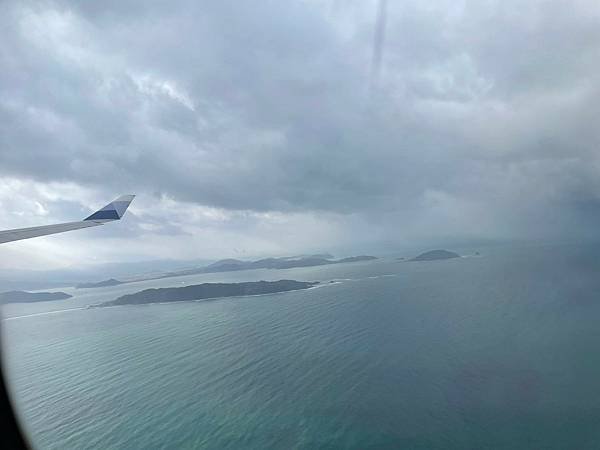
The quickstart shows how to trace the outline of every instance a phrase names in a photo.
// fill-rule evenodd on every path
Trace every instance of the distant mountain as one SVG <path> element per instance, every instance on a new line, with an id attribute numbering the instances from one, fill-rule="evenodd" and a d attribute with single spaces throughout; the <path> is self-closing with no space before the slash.
<path id="1" fill-rule="evenodd" d="M 329 253 L 322 253 L 324 254 L 320 254 L 308 255 L 310 256 L 318 258 L 328 259 L 332 259 L 335 257 Z M 292 259 L 295 259 L 299 257 L 289 257 Z M 301 255 L 300 257 L 306 257 L 306 255 Z"/>
<path id="2" fill-rule="evenodd" d="M 105 287 L 114 286 L 122 284 L 124 284 L 124 282 L 112 278 L 107 280 L 106 280 L 94 283 L 95 282 L 81 283 L 74 286 L 78 289 L 87 288 L 94 288 Z"/>
<path id="3" fill-rule="evenodd" d="M 359 255 L 361 256 L 356 256 L 344 258 L 337 261 L 335 262 L 338 263 L 346 263 L 353 262 L 368 261 L 377 259 L 377 258 L 373 256 L 363 255 Z"/>
<path id="4" fill-rule="evenodd" d="M 331 260 L 335 257 L 329 253 L 321 253 L 319 254 L 313 254 L 307 255 L 305 254 L 292 256 L 280 257 L 276 259 L 292 259 L 311 258 L 316 258 L 327 259 Z"/>
<path id="5" fill-rule="evenodd" d="M 442 260 L 455 258 L 459 258 L 461 256 L 455 253 L 445 250 L 433 250 L 421 254 L 414 258 L 410 259 L 410 261 L 425 261 Z"/>
<path id="6" fill-rule="evenodd" d="M 203 270 L 207 272 L 212 271 L 221 272 L 226 271 L 237 270 L 241 270 L 248 264 L 243 261 L 234 259 L 223 259 L 225 260 L 220 260 L 203 268 L 197 269 L 194 270 Z M 178 273 L 177 271 L 173 273 Z"/>
<path id="7" fill-rule="evenodd" d="M 226 259 L 218 261 L 207 266 L 198 268 L 169 272 L 159 278 L 164 278 L 196 274 L 224 272 L 257 269 L 286 269 L 300 267 L 306 267 L 353 262 L 366 261 L 377 259 L 376 257 L 363 255 L 345 258 L 339 260 L 327 259 L 321 256 L 331 256 L 329 255 L 310 255 L 312 256 L 292 257 L 266 258 L 254 261 L 243 261 L 235 259 Z"/>
<path id="8" fill-rule="evenodd" d="M 319 283 L 317 282 L 303 282 L 292 280 L 280 280 L 278 281 L 267 281 L 232 283 L 207 283 L 182 287 L 152 289 L 148 289 L 132 294 L 121 296 L 115 300 L 92 306 L 99 307 L 122 305 L 156 303 L 184 301 L 241 296 L 266 294 L 306 289 Z"/>
<path id="9" fill-rule="evenodd" d="M 23 303 L 38 302 L 67 299 L 72 297 L 72 296 L 63 292 L 37 292 L 35 293 L 23 291 L 7 291 L 9 292 L 0 293 L 0 304 L 15 303 Z"/>

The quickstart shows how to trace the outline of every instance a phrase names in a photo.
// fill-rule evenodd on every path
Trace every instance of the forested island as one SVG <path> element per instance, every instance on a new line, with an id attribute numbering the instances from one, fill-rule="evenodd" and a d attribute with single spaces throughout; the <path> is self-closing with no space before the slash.
<path id="1" fill-rule="evenodd" d="M 232 283 L 207 283 L 182 287 L 148 289 L 132 294 L 124 295 L 114 300 L 91 306 L 94 307 L 101 307 L 123 305 L 129 305 L 197 300 L 230 297 L 267 294 L 306 289 L 315 286 L 319 282 L 304 282 L 292 280 L 281 280 L 277 281 L 267 281 Z"/>

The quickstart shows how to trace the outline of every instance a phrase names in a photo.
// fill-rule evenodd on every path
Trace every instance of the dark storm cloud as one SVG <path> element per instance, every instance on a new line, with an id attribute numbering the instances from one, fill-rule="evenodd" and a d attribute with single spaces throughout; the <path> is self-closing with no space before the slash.
<path id="1" fill-rule="evenodd" d="M 600 51 L 600 10 L 591 2 L 484 2 L 391 3 L 374 24 L 375 13 L 385 2 L 350 2 L 346 5 L 292 0 L 259 2 L 241 1 L 179 2 L 175 5 L 156 2 L 5 2 L 0 6 L 2 29 L 0 53 L 0 174 L 44 181 L 73 181 L 84 186 L 105 186 L 112 192 L 162 193 L 180 201 L 233 210 L 301 212 L 327 211 L 364 217 L 356 233 L 376 227 L 383 236 L 401 229 L 419 237 L 460 234 L 503 238 L 543 233 L 549 236 L 595 232 L 600 194 L 598 143 L 598 58 Z M 376 95 L 368 96 L 370 71 L 380 74 Z M 382 53 L 386 58 L 385 71 L 380 71 Z"/>

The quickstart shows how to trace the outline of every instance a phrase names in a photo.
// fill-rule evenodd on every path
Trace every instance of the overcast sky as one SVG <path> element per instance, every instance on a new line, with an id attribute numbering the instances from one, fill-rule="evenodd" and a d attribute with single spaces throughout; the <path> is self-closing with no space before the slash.
<path id="1" fill-rule="evenodd" d="M 534 239 L 595 239 L 600 237 L 600 4 L 596 1 L 511 1 L 247 0 L 147 2 L 118 0 L 97 2 L 40 1 L 2 1 L 0 10 L 0 229 L 80 219 L 120 194 L 138 194 L 124 221 L 106 227 L 2 245 L 0 268 L 59 268 L 82 264 L 164 258 L 252 257 L 318 251 L 375 253 L 409 246 Z"/>

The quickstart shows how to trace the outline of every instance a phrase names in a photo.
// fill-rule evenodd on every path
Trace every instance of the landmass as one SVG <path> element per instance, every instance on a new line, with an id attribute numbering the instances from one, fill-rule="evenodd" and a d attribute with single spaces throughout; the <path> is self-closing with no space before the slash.
<path id="1" fill-rule="evenodd" d="M 315 255 L 272 258 L 268 258 L 252 261 L 245 261 L 234 259 L 223 259 L 206 266 L 168 272 L 161 274 L 148 277 L 138 278 L 133 280 L 121 281 L 114 279 L 107 280 L 96 283 L 83 283 L 76 285 L 76 288 L 96 288 L 141 281 L 210 273 L 237 271 L 255 269 L 285 269 L 301 267 L 309 267 L 336 264 L 375 260 L 377 258 L 373 256 L 363 255 L 344 258 L 338 260 L 332 259 L 331 255 L 327 254 L 319 254 Z"/>
<path id="2" fill-rule="evenodd" d="M 444 250 L 432 250 L 419 255 L 414 258 L 410 259 L 410 261 L 425 261 L 442 260 L 455 258 L 459 258 L 461 256 L 456 253 L 450 251 Z"/>
<path id="3" fill-rule="evenodd" d="M 353 262 L 368 261 L 377 259 L 377 258 L 373 256 L 363 255 L 359 255 L 361 256 L 356 256 L 344 258 L 337 261 L 334 261 L 334 263 L 348 263 Z"/>
<path id="4" fill-rule="evenodd" d="M 111 278 L 112 279 L 104 280 L 99 282 L 95 282 L 81 283 L 74 286 L 78 289 L 87 288 L 92 288 L 105 287 L 114 286 L 122 284 L 124 284 L 124 282 Z"/>
<path id="5" fill-rule="evenodd" d="M 72 296 L 63 292 L 41 292 L 13 291 L 7 291 L 9 292 L 0 293 L 0 304 L 15 303 L 26 303 L 68 299 L 72 297 Z"/>
<path id="6" fill-rule="evenodd" d="M 306 289 L 315 286 L 319 282 L 304 282 L 292 280 L 281 280 L 277 281 L 267 281 L 232 283 L 206 283 L 181 287 L 149 289 L 119 297 L 117 299 L 92 306 L 93 307 L 102 307 L 122 305 L 130 305 L 197 300 L 230 297 L 267 294 L 283 292 Z"/>
<path id="7" fill-rule="evenodd" d="M 161 278 L 195 274 L 210 273 L 256 269 L 284 269 L 300 267 L 306 267 L 335 264 L 373 260 L 378 258 L 371 256 L 364 255 L 345 258 L 337 260 L 324 258 L 329 255 L 310 255 L 312 256 L 294 257 L 266 258 L 254 261 L 245 261 L 234 259 L 227 259 L 221 260 L 204 267 L 171 272 L 164 274 Z"/>

